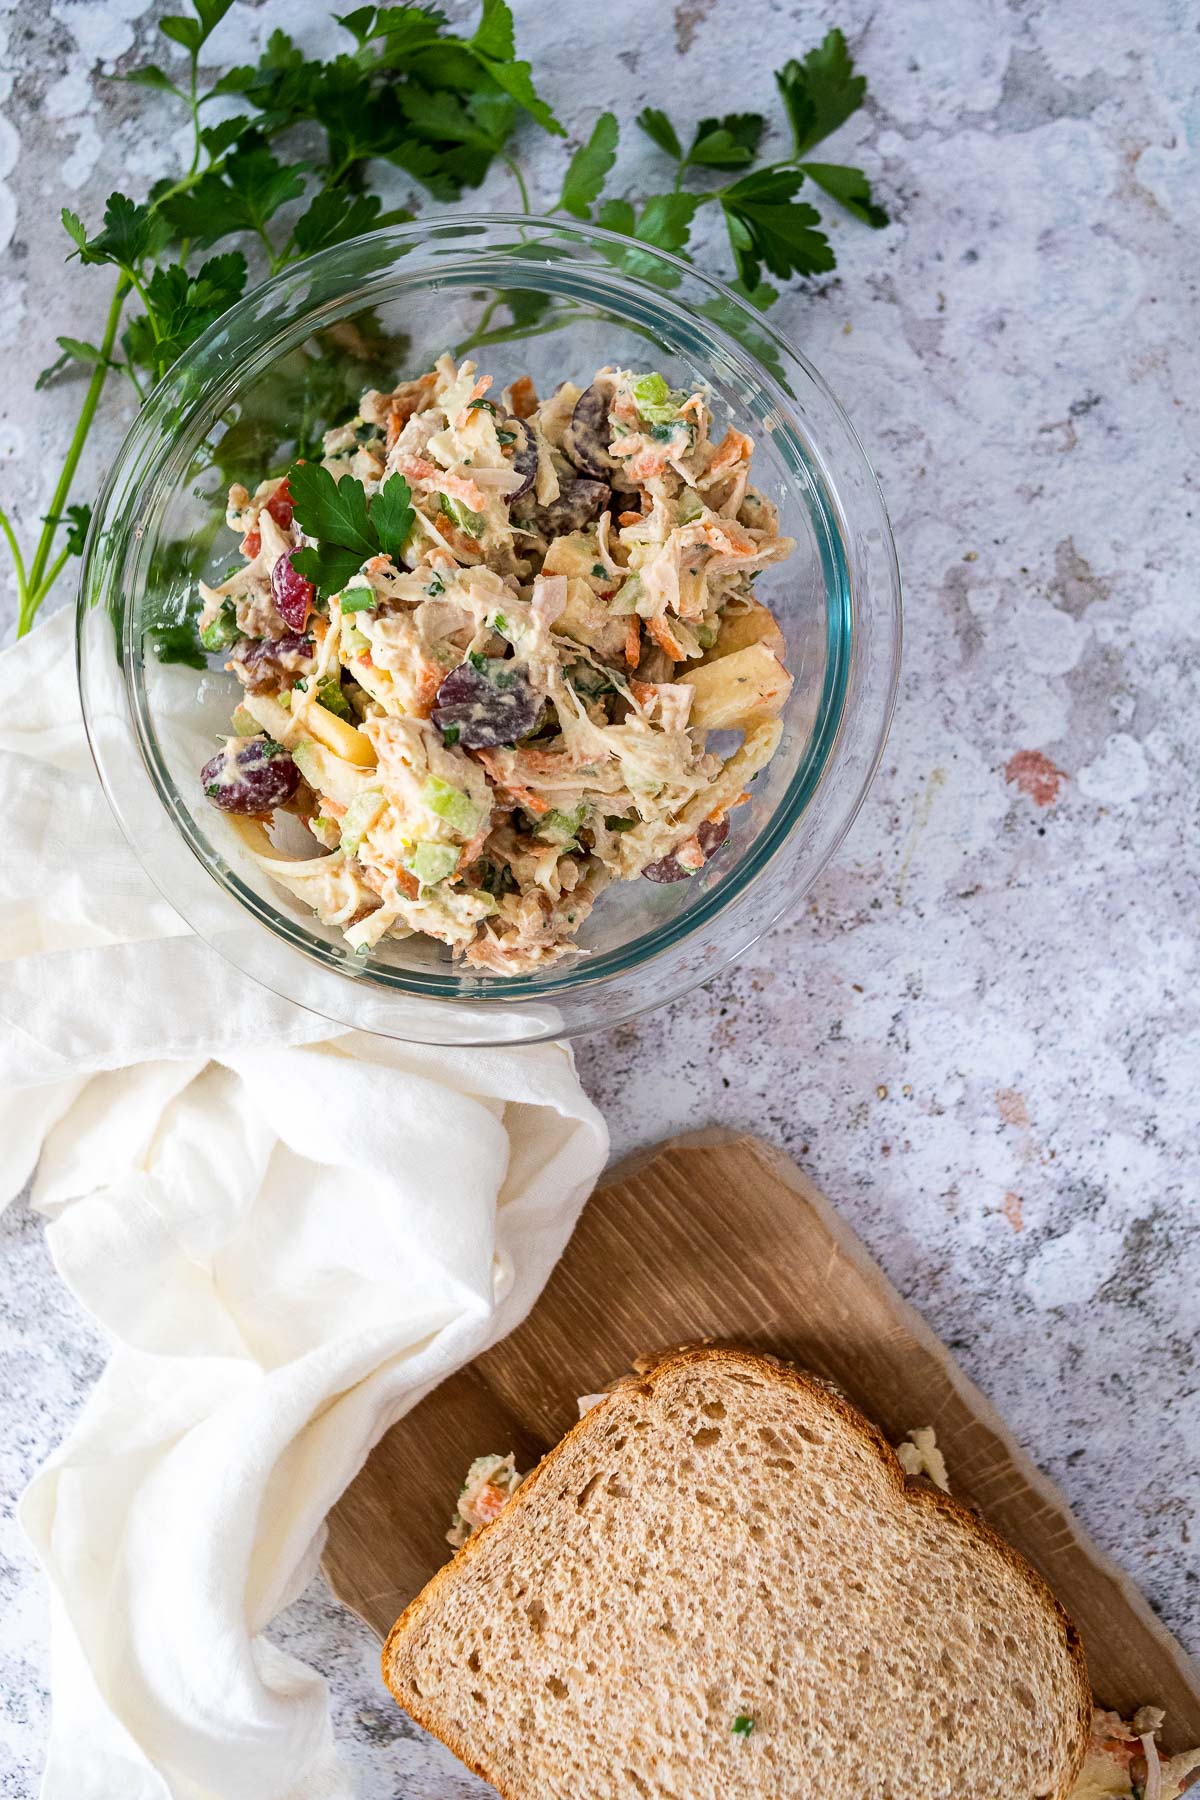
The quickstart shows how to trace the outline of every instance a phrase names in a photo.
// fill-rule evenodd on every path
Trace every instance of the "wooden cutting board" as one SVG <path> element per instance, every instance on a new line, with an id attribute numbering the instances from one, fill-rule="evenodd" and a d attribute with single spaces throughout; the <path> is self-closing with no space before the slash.
<path id="1" fill-rule="evenodd" d="M 787 1157 L 760 1140 L 707 1131 L 669 1143 L 618 1168 L 595 1193 L 536 1307 L 521 1328 L 433 1392 L 384 1437 L 331 1515 L 324 1567 L 336 1594 L 383 1637 L 408 1601 L 450 1555 L 444 1534 L 466 1469 L 476 1454 L 515 1451 L 518 1468 L 529 1469 L 577 1418 L 576 1396 L 600 1390 L 642 1352 L 703 1338 L 725 1339 L 783 1355 L 832 1380 L 896 1443 L 915 1425 L 934 1425 L 956 1495 L 971 1503 L 1045 1576 L 1082 1631 L 1097 1700 L 1128 1715 L 1144 1702 L 1167 1709 L 1163 1745 L 1172 1752 L 1200 1742 L 1200 1670 L 1152 1613 L 1140 1593 L 1074 1520 L 1063 1497 L 1013 1440 L 1000 1418 L 819 1192 Z"/>

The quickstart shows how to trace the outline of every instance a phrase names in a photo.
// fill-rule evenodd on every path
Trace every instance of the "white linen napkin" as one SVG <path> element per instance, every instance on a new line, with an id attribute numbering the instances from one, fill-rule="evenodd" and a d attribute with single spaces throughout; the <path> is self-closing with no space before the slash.
<path id="1" fill-rule="evenodd" d="M 323 1544 L 323 1517 L 384 1431 L 436 1383 L 516 1325 L 538 1295 L 604 1162 L 608 1138 L 562 1047 L 436 1050 L 343 1031 L 260 990 L 199 941 L 149 884 L 113 822 L 90 761 L 74 689 L 70 617 L 59 613 L 0 657 L 0 799 L 6 839 L 0 877 L 0 1205 L 18 1193 L 36 1166 L 32 1203 L 49 1216 L 48 1243 L 63 1279 L 114 1340 L 112 1357 L 71 1436 L 29 1487 L 21 1515 L 51 1580 L 53 1721 L 43 1800 L 334 1800 L 353 1791 L 337 1764 L 322 1677 L 272 1646 L 264 1630 L 312 1576 Z"/>

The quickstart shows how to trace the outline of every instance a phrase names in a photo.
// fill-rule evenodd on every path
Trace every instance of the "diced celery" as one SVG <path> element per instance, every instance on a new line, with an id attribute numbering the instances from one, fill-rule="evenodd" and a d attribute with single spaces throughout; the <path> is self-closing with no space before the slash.
<path id="1" fill-rule="evenodd" d="M 661 374 L 654 373 L 640 378 L 633 386 L 633 396 L 641 417 L 653 424 L 661 424 L 674 419 L 687 397 L 682 391 L 670 389 Z"/>
<path id="2" fill-rule="evenodd" d="M 554 841 L 559 838 L 573 840 L 587 816 L 588 808 L 586 802 L 581 802 L 569 813 L 554 809 L 544 815 L 538 824 L 537 835 Z"/>
<path id="3" fill-rule="evenodd" d="M 341 591 L 337 597 L 343 616 L 371 609 L 376 605 L 375 591 L 371 585 L 353 585 Z"/>
<path id="4" fill-rule="evenodd" d="M 240 703 L 235 709 L 231 721 L 234 733 L 240 737 L 253 737 L 259 735 L 261 727 L 255 717 Z"/>
<path id="5" fill-rule="evenodd" d="M 433 775 L 425 783 L 421 791 L 421 800 L 426 807 L 449 824 L 463 839 L 472 836 L 479 824 L 481 815 L 478 807 L 464 791 Z"/>
<path id="6" fill-rule="evenodd" d="M 449 876 L 457 866 L 460 852 L 457 847 L 430 841 L 418 844 L 413 853 L 408 866 L 422 887 L 435 886 Z"/>
<path id="7" fill-rule="evenodd" d="M 439 510 L 472 536 L 477 535 L 482 529 L 485 522 L 483 515 L 476 513 L 460 501 L 439 492 Z"/>
<path id="8" fill-rule="evenodd" d="M 385 804 L 383 795 L 377 792 L 370 792 L 360 795 L 347 806 L 341 827 L 341 843 L 348 855 L 356 855 L 366 834 L 378 818 Z"/>
<path id="9" fill-rule="evenodd" d="M 316 698 L 326 709 L 340 718 L 350 720 L 353 716 L 339 679 L 335 676 L 331 675 L 319 680 L 316 690 Z"/>
<path id="10" fill-rule="evenodd" d="M 667 382 L 661 374 L 654 372 L 638 379 L 633 385 L 633 396 L 640 409 L 646 404 L 663 405 L 670 392 Z"/>
<path id="11" fill-rule="evenodd" d="M 635 573 L 626 577 L 621 586 L 608 602 L 611 612 L 618 615 L 630 614 L 638 610 L 638 602 L 645 599 L 643 583 L 640 575 Z"/>
<path id="12" fill-rule="evenodd" d="M 309 820 L 308 829 L 327 850 L 335 850 L 342 840 L 337 821 L 326 816 L 316 815 Z"/>
<path id="13" fill-rule="evenodd" d="M 370 651 L 370 639 L 355 627 L 351 626 L 343 626 L 342 635 L 342 644 L 351 655 L 362 656 Z"/>
<path id="14" fill-rule="evenodd" d="M 678 515 L 681 523 L 689 523 L 700 517 L 705 509 L 705 504 L 701 496 L 690 488 L 686 488 L 680 497 L 678 503 Z"/>

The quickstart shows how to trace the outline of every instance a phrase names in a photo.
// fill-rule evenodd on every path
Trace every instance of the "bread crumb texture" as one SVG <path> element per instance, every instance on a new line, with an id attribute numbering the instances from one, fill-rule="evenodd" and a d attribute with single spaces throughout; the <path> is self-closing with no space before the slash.
<path id="1" fill-rule="evenodd" d="M 1039 1577 L 971 1514 L 923 1482 L 909 1482 L 885 1440 L 849 1406 L 803 1374 L 744 1353 L 710 1350 L 673 1355 L 640 1380 L 620 1384 L 541 1464 L 495 1523 L 482 1530 L 401 1616 L 384 1649 L 384 1676 L 401 1704 L 511 1800 L 730 1800 L 832 1793 L 872 1800 L 1065 1800 L 1082 1765 L 1092 1712 L 1078 1635 Z"/>

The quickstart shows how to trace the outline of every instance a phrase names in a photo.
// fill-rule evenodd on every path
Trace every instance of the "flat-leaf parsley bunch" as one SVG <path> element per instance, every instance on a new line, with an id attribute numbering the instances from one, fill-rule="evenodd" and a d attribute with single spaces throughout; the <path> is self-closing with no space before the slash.
<path id="1" fill-rule="evenodd" d="M 192 0 L 193 13 L 161 19 L 158 29 L 186 52 L 186 68 L 178 80 L 156 63 L 135 69 L 122 79 L 174 98 L 191 114 L 193 150 L 184 174 L 157 182 L 143 201 L 112 193 L 98 230 L 64 209 L 71 258 L 115 273 L 108 310 L 96 342 L 61 335 L 59 357 L 36 384 L 86 379 L 78 419 L 37 541 L 27 557 L 2 507 L 0 521 L 16 574 L 22 635 L 69 558 L 83 554 L 91 508 L 71 499 L 72 486 L 105 384 L 113 376 L 130 382 L 141 401 L 182 352 L 245 291 L 252 259 L 271 274 L 304 256 L 414 215 L 385 209 L 370 183 L 380 165 L 391 164 L 443 205 L 481 184 L 496 160 L 510 168 L 526 213 L 534 209 L 510 143 L 523 120 L 557 137 L 567 135 L 518 52 L 507 0 L 485 0 L 472 36 L 454 36 L 443 13 L 424 5 L 364 6 L 339 17 L 349 48 L 329 61 L 309 59 L 284 31 L 274 31 L 257 63 L 227 69 L 206 85 L 204 47 L 233 0 Z M 675 166 L 666 191 L 638 199 L 604 196 L 620 146 L 618 120 L 606 111 L 571 159 L 553 211 L 588 219 L 637 243 L 686 257 L 693 221 L 702 206 L 718 206 L 725 220 L 740 294 L 764 310 L 778 297 L 772 282 L 829 272 L 836 262 L 818 210 L 798 193 L 816 190 L 873 228 L 888 222 L 861 169 L 812 160 L 818 144 L 862 105 L 866 91 L 840 31 L 831 30 L 817 50 L 775 72 L 793 142 L 782 160 L 759 160 L 767 121 L 749 112 L 700 119 L 688 138 L 662 110 L 647 107 L 635 121 Z M 314 449 L 343 396 L 344 375 L 314 363 L 297 390 L 281 389 L 293 450 Z M 471 341 L 478 346 L 529 333 L 550 303 L 529 293 L 493 299 Z M 400 525 L 380 497 L 342 522 L 345 555 L 392 540 Z M 189 621 L 165 619 L 157 635 L 160 656 L 199 662 L 202 656 Z M 267 449 L 241 441 L 235 422 L 213 456 L 225 474 L 236 457 Z M 397 345 L 369 342 L 369 321 L 356 349 L 366 363 Z M 209 123 L 211 103 L 221 97 L 238 107 L 233 116 Z M 308 502 L 327 511 L 331 498 L 316 487 Z M 636 270 L 637 251 L 619 254 Z"/>

